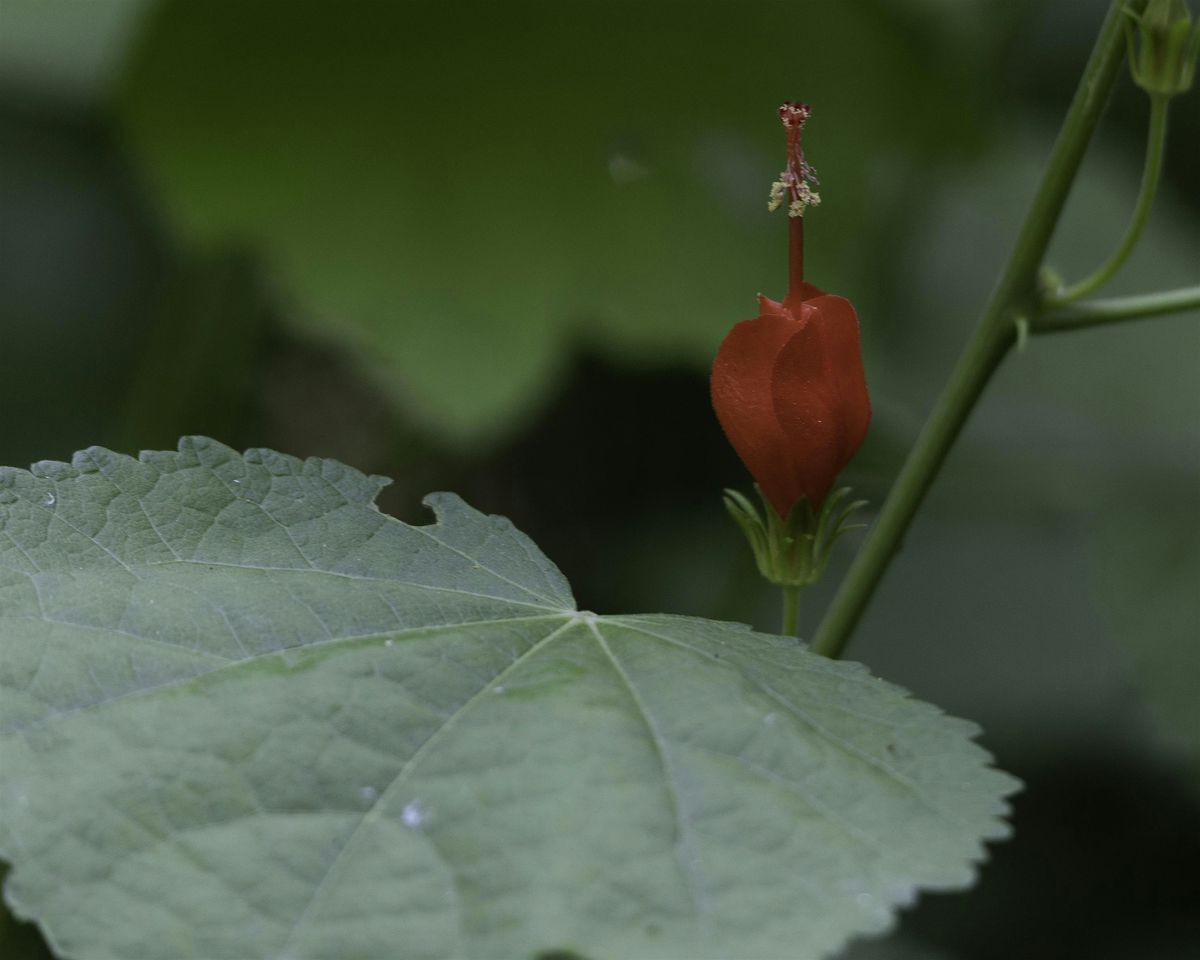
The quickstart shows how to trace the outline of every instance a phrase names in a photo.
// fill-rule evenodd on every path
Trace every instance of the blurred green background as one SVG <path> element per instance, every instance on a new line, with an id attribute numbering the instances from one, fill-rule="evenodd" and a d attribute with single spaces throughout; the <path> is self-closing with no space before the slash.
<path id="1" fill-rule="evenodd" d="M 727 327 L 755 313 L 755 293 L 784 293 L 786 221 L 766 213 L 766 190 L 784 160 L 775 107 L 786 98 L 815 104 L 807 141 L 825 202 L 808 219 L 809 278 L 858 305 L 875 412 L 871 435 L 846 478 L 877 505 L 996 278 L 1106 6 L 1101 0 L 1042 3 L 987 0 L 497 3 L 0 0 L 0 463 L 22 465 L 98 443 L 125 451 L 170 446 L 185 432 L 339 460 L 396 478 L 381 506 L 405 520 L 423 520 L 422 494 L 452 488 L 480 508 L 510 516 L 564 569 L 582 606 L 602 612 L 661 610 L 777 626 L 777 604 L 720 506 L 720 488 L 749 484 L 708 409 L 705 369 Z M 862 624 L 849 655 L 951 712 L 980 721 L 999 763 L 1027 781 L 1015 804 L 1016 839 L 997 847 L 973 894 L 925 897 L 889 940 L 856 946 L 856 960 L 1165 960 L 1195 956 L 1200 933 L 1200 403 L 1200 314 L 1036 340 L 1009 360 L 985 397 Z M 1115 245 L 1136 193 L 1146 115 L 1144 96 L 1123 79 L 1070 204 L 1051 259 L 1071 279 L 1090 269 Z M 1200 281 L 1200 93 L 1174 106 L 1165 181 L 1145 240 L 1110 292 L 1143 292 Z M 36 931 L 0 916 L 0 956 L 43 957 Z M 809 630 L 852 550 L 849 545 L 803 612 Z"/>

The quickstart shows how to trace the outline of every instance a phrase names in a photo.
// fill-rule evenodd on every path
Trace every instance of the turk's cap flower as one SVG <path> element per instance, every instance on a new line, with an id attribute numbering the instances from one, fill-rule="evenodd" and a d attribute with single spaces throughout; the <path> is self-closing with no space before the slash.
<path id="1" fill-rule="evenodd" d="M 759 316 L 736 324 L 722 341 L 713 365 L 710 383 L 712 404 L 723 431 L 755 481 L 775 520 L 791 524 L 799 504 L 816 516 L 836 478 L 864 440 L 871 414 L 861 354 L 857 314 L 848 299 L 828 294 L 804 279 L 804 207 L 817 203 L 814 172 L 805 157 L 800 135 L 812 112 L 806 104 L 787 102 L 778 110 L 788 140 L 786 167 L 771 191 L 772 206 L 789 202 L 789 291 L 782 303 L 759 295 Z"/>

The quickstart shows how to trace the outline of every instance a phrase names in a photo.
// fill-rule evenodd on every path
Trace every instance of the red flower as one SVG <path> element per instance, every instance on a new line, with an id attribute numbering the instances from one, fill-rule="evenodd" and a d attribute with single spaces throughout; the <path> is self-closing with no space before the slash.
<path id="1" fill-rule="evenodd" d="M 852 304 L 844 298 L 827 294 L 803 280 L 803 212 L 820 201 L 810 187 L 817 182 L 813 171 L 804 161 L 799 134 L 811 110 L 805 105 L 788 103 L 779 109 L 788 137 L 788 166 L 772 189 L 772 209 L 788 198 L 790 233 L 790 291 L 781 304 L 759 295 L 760 316 L 736 324 L 721 344 L 712 370 L 711 393 L 714 409 L 727 438 L 776 511 L 785 519 L 799 499 L 806 497 L 814 509 L 820 505 L 834 481 L 863 441 L 870 419 L 870 406 L 861 356 L 858 320 Z"/>

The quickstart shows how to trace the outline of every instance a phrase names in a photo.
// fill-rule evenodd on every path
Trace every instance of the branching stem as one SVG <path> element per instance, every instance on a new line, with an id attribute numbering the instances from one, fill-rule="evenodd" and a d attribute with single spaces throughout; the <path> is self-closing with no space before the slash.
<path id="1" fill-rule="evenodd" d="M 1108 281 L 1125 262 L 1143 232 L 1151 210 L 1160 178 L 1166 134 L 1169 97 L 1160 94 L 1150 96 L 1151 104 L 1145 160 L 1141 185 L 1134 212 L 1122 241 L 1107 261 L 1090 276 L 1048 298 L 1048 306 L 1055 307 L 1071 303 L 1095 291 Z"/>
<path id="2" fill-rule="evenodd" d="M 1037 278 L 1047 249 L 1086 150 L 1123 63 L 1125 9 L 1140 15 L 1148 0 L 1113 0 L 1062 126 L 1043 177 L 998 286 L 893 485 L 870 536 L 850 568 L 813 639 L 812 650 L 827 656 L 839 657 L 891 559 L 899 547 L 915 513 L 991 375 L 1014 342 L 1018 317 L 1026 317 L 1032 329 L 1036 329 L 1042 310 Z"/>
<path id="3" fill-rule="evenodd" d="M 1200 285 L 1134 296 L 1091 300 L 1073 304 L 1042 314 L 1033 328 L 1033 333 L 1047 333 L 1076 330 L 1093 326 L 1153 317 L 1189 310 L 1200 310 Z"/>

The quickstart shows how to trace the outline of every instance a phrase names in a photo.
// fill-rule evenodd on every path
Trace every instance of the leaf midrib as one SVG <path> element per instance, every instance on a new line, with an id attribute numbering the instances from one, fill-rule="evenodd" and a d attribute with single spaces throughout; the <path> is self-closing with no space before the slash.
<path id="1" fill-rule="evenodd" d="M 377 796 L 352 829 L 315 887 L 308 901 L 297 916 L 275 955 L 275 960 L 284 960 L 286 953 L 341 866 L 351 848 L 369 823 L 373 823 L 383 816 L 386 803 L 436 743 L 464 716 L 476 705 L 484 700 L 486 694 L 511 673 L 517 670 L 536 654 L 583 621 L 576 615 L 564 615 L 565 622 L 532 645 L 503 670 L 492 677 L 439 724 L 435 729 L 402 764 L 394 777 Z"/>

